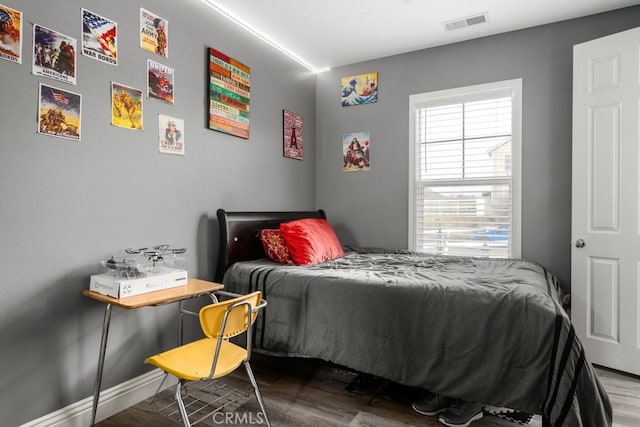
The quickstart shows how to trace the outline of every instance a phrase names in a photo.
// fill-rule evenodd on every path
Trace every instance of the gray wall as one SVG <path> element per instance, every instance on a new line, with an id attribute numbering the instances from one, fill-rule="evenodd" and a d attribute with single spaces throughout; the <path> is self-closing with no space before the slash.
<path id="1" fill-rule="evenodd" d="M 315 209 L 315 76 L 297 64 L 227 21 L 199 0 L 94 1 L 66 0 L 2 0 L 2 4 L 24 12 L 23 65 L 0 61 L 0 273 L 2 294 L 0 305 L 0 425 L 17 425 L 44 415 L 92 395 L 104 305 L 81 296 L 98 261 L 121 249 L 164 243 L 187 248 L 189 274 L 204 279 L 213 279 L 218 242 L 215 209 L 246 210 Z M 33 22 L 80 39 L 80 10 L 81 6 L 119 23 L 119 67 L 103 64 L 78 54 L 77 86 L 31 75 Z M 176 343 L 176 306 L 126 311 L 114 308 L 103 388 L 108 388 L 150 370 L 143 358 Z M 244 140 L 207 129 L 207 47 L 214 47 L 251 67 L 251 139 Z M 175 68 L 175 105 L 144 99 L 144 131 L 138 132 L 110 126 L 110 80 L 145 90 L 146 80 L 146 57 Z M 82 142 L 74 142 L 36 134 L 39 81 L 83 95 Z M 165 59 L 140 49 L 138 35 L 140 6 L 169 20 L 169 59 Z M 157 115 L 161 113 L 185 119 L 186 156 L 158 154 Z M 285 159 L 282 155 L 282 109 L 292 110 L 304 117 L 304 161 Z"/>
<path id="2" fill-rule="evenodd" d="M 319 75 L 317 86 L 317 205 L 325 209 L 345 244 L 407 248 L 408 215 L 409 95 L 516 78 L 523 78 L 522 256 L 541 263 L 557 275 L 567 289 L 570 284 L 572 45 L 637 26 L 640 21 L 640 6 L 602 14 L 346 66 Z M 379 100 L 376 104 L 340 107 L 340 77 L 373 71 L 379 72 Z M 342 134 L 354 131 L 371 131 L 371 171 L 342 173 Z"/>

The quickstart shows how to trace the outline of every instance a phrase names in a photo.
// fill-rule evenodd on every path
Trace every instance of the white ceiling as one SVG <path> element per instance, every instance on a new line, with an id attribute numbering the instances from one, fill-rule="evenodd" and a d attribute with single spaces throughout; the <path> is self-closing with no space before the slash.
<path id="1" fill-rule="evenodd" d="M 381 0 L 208 0 L 284 48 L 315 68 L 334 67 L 460 41 L 593 14 L 638 4 L 639 0 Z M 488 15 L 488 22 L 452 31 L 446 31 L 443 23 L 471 16 L 485 11 Z"/>

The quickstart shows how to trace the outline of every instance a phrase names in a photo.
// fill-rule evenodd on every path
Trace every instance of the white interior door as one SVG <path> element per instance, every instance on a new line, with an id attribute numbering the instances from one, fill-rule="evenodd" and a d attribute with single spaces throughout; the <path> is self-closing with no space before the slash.
<path id="1" fill-rule="evenodd" d="M 572 232 L 572 319 L 578 336 L 584 345 L 587 356 L 593 363 L 640 375 L 640 254 L 639 177 L 640 75 L 639 71 L 640 27 L 574 46 L 573 76 Z"/>

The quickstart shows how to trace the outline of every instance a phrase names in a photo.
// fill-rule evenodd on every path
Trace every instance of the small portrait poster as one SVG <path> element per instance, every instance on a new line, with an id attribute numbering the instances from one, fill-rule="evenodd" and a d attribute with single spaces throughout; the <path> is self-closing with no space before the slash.
<path id="1" fill-rule="evenodd" d="M 76 56 L 77 44 L 76 39 L 34 23 L 33 48 L 34 50 L 32 71 L 34 75 L 44 76 L 52 79 L 76 85 Z"/>
<path id="2" fill-rule="evenodd" d="M 140 7 L 140 47 L 145 50 L 155 53 L 164 57 L 168 57 L 168 21 Z"/>
<path id="3" fill-rule="evenodd" d="M 283 141 L 284 157 L 301 160 L 303 159 L 303 119 L 301 116 L 287 110 L 283 110 Z"/>
<path id="4" fill-rule="evenodd" d="M 118 36 L 117 29 L 117 23 L 87 10 L 82 7 L 82 54 L 99 61 L 113 65 L 117 65 L 117 40 Z"/>
<path id="5" fill-rule="evenodd" d="M 38 133 L 77 141 L 81 140 L 81 95 L 61 89 L 45 85 L 40 82 L 39 89 L 39 106 Z"/>
<path id="6" fill-rule="evenodd" d="M 159 151 L 160 153 L 184 155 L 185 151 L 184 130 L 184 121 L 181 119 L 159 114 Z"/>
<path id="7" fill-rule="evenodd" d="M 354 133 L 347 133 L 343 134 L 343 139 L 342 143 L 343 147 L 343 172 L 367 171 L 370 170 L 370 132 L 356 132 Z"/>
<path id="8" fill-rule="evenodd" d="M 22 12 L 15 10 L 0 4 L 0 58 L 20 64 L 22 63 L 22 24 L 23 20 L 22 16 Z"/>
<path id="9" fill-rule="evenodd" d="M 136 130 L 143 130 L 143 91 L 112 82 L 111 87 L 112 119 L 112 124 L 116 126 Z"/>
<path id="10" fill-rule="evenodd" d="M 368 73 L 344 77 L 341 80 L 341 98 L 342 106 L 349 106 L 373 103 L 377 102 L 378 96 L 378 72 L 371 72 Z"/>
<path id="11" fill-rule="evenodd" d="M 174 69 L 148 59 L 147 62 L 147 97 L 157 99 L 170 104 L 174 104 Z"/>

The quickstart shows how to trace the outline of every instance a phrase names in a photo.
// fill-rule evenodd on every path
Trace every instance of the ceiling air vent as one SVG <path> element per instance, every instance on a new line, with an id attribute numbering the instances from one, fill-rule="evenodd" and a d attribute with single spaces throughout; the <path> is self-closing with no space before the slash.
<path id="1" fill-rule="evenodd" d="M 488 21 L 488 14 L 485 12 L 463 18 L 450 21 L 443 23 L 446 30 L 451 31 L 463 28 L 474 25 L 485 23 Z"/>

